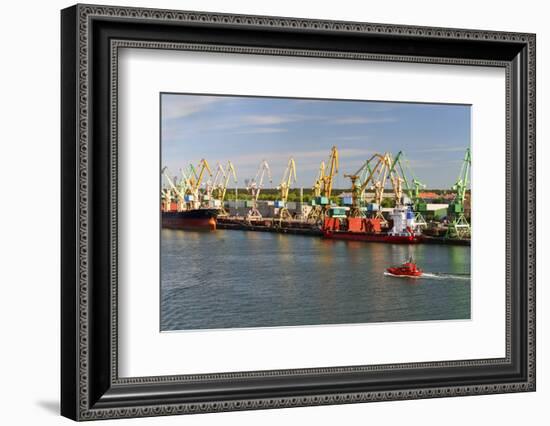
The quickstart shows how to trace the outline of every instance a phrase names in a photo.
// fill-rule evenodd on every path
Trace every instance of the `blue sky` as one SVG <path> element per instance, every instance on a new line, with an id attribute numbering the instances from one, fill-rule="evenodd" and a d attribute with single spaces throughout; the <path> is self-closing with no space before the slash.
<path id="1" fill-rule="evenodd" d="M 167 166 L 172 174 L 179 174 L 179 169 L 205 158 L 213 170 L 217 162 L 224 164 L 230 159 L 235 167 L 240 188 L 245 186 L 244 180 L 254 177 L 262 159 L 268 160 L 273 176 L 273 188 L 280 180 L 290 156 L 294 157 L 297 170 L 297 187 L 312 187 L 321 161 L 327 162 L 331 147 L 336 144 L 340 153 L 340 172 L 334 188 L 349 188 L 349 180 L 343 177 L 344 173 L 354 173 L 375 152 L 404 152 L 416 177 L 430 188 L 448 188 L 456 181 L 465 150 L 470 144 L 470 106 L 458 105 L 300 99 L 172 94 L 161 94 L 161 125 L 162 165 Z"/>

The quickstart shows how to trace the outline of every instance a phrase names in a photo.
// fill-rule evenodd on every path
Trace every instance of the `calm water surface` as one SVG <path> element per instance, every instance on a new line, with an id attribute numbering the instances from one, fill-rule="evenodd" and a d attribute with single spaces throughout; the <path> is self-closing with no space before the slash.
<path id="1" fill-rule="evenodd" d="M 466 319 L 470 319 L 470 247 L 437 245 L 418 245 L 414 246 L 325 240 L 321 238 L 268 233 L 225 230 L 207 233 L 173 230 L 161 230 L 161 331 L 176 330 L 362 323 L 373 322 Z M 444 277 L 412 279 L 384 276 L 386 267 L 403 262 L 410 254 L 425 272 L 444 273 Z"/>

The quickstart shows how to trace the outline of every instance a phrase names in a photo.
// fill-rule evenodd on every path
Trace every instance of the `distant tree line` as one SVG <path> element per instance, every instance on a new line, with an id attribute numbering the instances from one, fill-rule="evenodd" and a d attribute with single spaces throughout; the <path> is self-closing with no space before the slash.
<path id="1" fill-rule="evenodd" d="M 303 188 L 303 197 L 301 198 L 299 188 L 294 188 L 289 191 L 288 200 L 290 202 L 300 202 L 301 200 L 305 203 L 310 203 L 313 198 L 313 190 L 310 188 Z M 235 188 L 228 188 L 226 194 L 226 201 L 245 200 L 250 200 L 253 198 L 245 188 L 237 188 L 237 199 L 235 196 Z M 258 199 L 264 201 L 274 201 L 280 199 L 278 190 L 274 188 L 267 188 L 262 189 Z M 340 204 L 341 200 L 339 196 L 340 194 L 345 193 L 349 194 L 351 190 L 349 189 L 333 189 L 331 198 L 331 202 L 335 204 Z M 441 196 L 453 192 L 447 189 L 427 189 L 420 192 L 430 192 Z M 383 198 L 382 203 L 382 207 L 395 207 L 395 200 L 391 198 Z M 440 203 L 444 204 L 449 202 L 449 200 L 442 197 L 431 200 L 434 203 Z M 467 197 L 469 197 L 469 189 L 467 192 Z M 389 189 L 385 191 L 388 193 Z M 370 192 L 368 189 L 366 192 Z"/>

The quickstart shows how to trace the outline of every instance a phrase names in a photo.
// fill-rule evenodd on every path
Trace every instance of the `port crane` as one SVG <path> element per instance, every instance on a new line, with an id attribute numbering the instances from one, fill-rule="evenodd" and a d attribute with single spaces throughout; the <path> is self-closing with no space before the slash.
<path id="1" fill-rule="evenodd" d="M 332 146 L 329 158 L 328 174 L 326 171 L 326 166 L 324 161 L 322 161 L 319 170 L 318 175 L 313 187 L 314 203 L 313 207 L 308 216 L 308 220 L 316 222 L 323 222 L 326 212 L 330 205 L 333 185 L 335 175 L 338 173 L 339 161 L 338 151 L 336 146 Z"/>
<path id="2" fill-rule="evenodd" d="M 426 188 L 426 185 L 417 179 L 412 170 L 409 163 L 404 154 L 403 151 L 399 151 L 395 157 L 392 167 L 392 172 L 395 172 L 394 179 L 399 179 L 400 182 L 405 184 L 405 191 L 415 214 L 415 223 L 420 226 L 428 226 L 420 210 L 419 205 L 421 201 L 419 196 L 420 190 Z M 411 177 L 408 180 L 407 176 Z"/>
<path id="3" fill-rule="evenodd" d="M 333 184 L 335 175 L 338 173 L 339 161 L 339 156 L 338 151 L 336 146 L 331 147 L 331 153 L 329 159 L 329 170 L 328 174 L 325 174 L 323 180 L 323 195 L 327 198 L 330 204 L 330 199 L 332 192 Z"/>
<path id="4" fill-rule="evenodd" d="M 168 188 L 162 188 L 161 190 L 162 210 L 165 211 L 170 211 L 170 206 L 172 199 L 172 193 L 170 189 Z"/>
<path id="5" fill-rule="evenodd" d="M 190 163 L 186 170 L 179 168 L 181 177 L 177 183 L 174 181 L 180 193 L 183 193 L 186 205 L 186 207 L 193 208 L 193 205 L 197 198 L 196 197 L 193 191 L 193 179 L 194 167 Z"/>
<path id="6" fill-rule="evenodd" d="M 194 202 L 198 203 L 200 207 L 204 201 L 208 201 L 208 195 L 205 200 L 203 196 L 201 200 L 199 190 L 201 185 L 206 171 L 211 178 L 212 176 L 212 172 L 208 163 L 206 159 L 201 159 L 196 169 L 191 164 L 192 176 L 189 182 L 191 186 L 191 192 L 196 199 Z"/>
<path id="7" fill-rule="evenodd" d="M 235 169 L 233 163 L 229 160 L 225 169 L 220 165 L 219 174 L 217 172 L 214 179 L 213 186 L 213 192 L 214 198 L 220 202 L 220 212 L 219 216 L 225 216 L 229 214 L 225 209 L 224 202 L 228 184 L 231 177 L 233 177 L 233 181 L 236 185 L 237 179 Z"/>
<path id="8" fill-rule="evenodd" d="M 297 181 L 296 174 L 296 168 L 294 160 L 292 156 L 289 160 L 281 181 L 277 188 L 280 192 L 280 201 L 276 202 L 279 206 L 278 223 L 280 225 L 283 220 L 293 218 L 288 210 L 287 205 L 288 196 L 291 184 Z"/>
<path id="9" fill-rule="evenodd" d="M 175 197 L 177 205 L 177 211 L 185 210 L 185 192 L 181 190 L 181 187 L 178 187 L 168 172 L 167 167 L 164 167 L 161 172 L 169 186 L 169 188 L 164 188 L 162 191 L 163 197 L 166 201 L 168 206 L 168 211 L 170 208 L 170 204 Z"/>
<path id="10" fill-rule="evenodd" d="M 325 163 L 323 160 L 320 164 L 319 170 L 316 179 L 312 188 L 312 193 L 313 197 L 312 204 L 312 208 L 309 213 L 307 217 L 307 221 L 320 222 L 322 219 L 324 209 L 320 202 L 322 190 L 324 183 L 325 167 Z"/>
<path id="11" fill-rule="evenodd" d="M 316 180 L 312 189 L 313 191 L 313 196 L 315 197 L 319 197 L 321 196 L 321 192 L 324 180 L 325 166 L 325 162 L 321 161 L 318 173 Z"/>
<path id="12" fill-rule="evenodd" d="M 225 177 L 225 171 L 221 163 L 217 162 L 216 164 L 215 171 L 213 178 L 208 180 L 206 184 L 206 193 L 211 200 L 212 198 L 216 199 L 216 193 L 218 188 L 222 183 Z"/>
<path id="13" fill-rule="evenodd" d="M 470 226 L 464 214 L 464 205 L 466 197 L 466 193 L 468 185 L 469 173 L 471 165 L 471 153 L 470 148 L 467 148 L 465 154 L 457 181 L 452 187 L 452 191 L 455 193 L 455 197 L 448 207 L 448 214 L 450 222 L 447 229 L 447 237 L 454 238 L 462 238 L 470 236 Z"/>
<path id="14" fill-rule="evenodd" d="M 387 181 L 390 180 L 393 186 L 395 193 L 396 191 L 396 183 L 399 184 L 393 178 L 391 171 L 391 165 L 392 161 L 391 154 L 387 153 L 382 154 L 378 154 L 384 159 L 377 170 L 371 170 L 370 165 L 365 169 L 369 173 L 363 172 L 363 179 L 367 178 L 372 171 L 372 175 L 371 182 L 372 180 L 371 188 L 374 192 L 374 197 L 373 201 L 376 206 L 373 210 L 376 212 L 374 217 L 380 220 L 381 224 L 385 226 L 389 224 L 383 215 L 381 210 L 384 194 L 386 187 Z"/>
<path id="15" fill-rule="evenodd" d="M 255 176 L 252 180 L 247 183 L 247 191 L 251 194 L 252 198 L 252 207 L 248 212 L 247 217 L 248 221 L 254 220 L 258 220 L 262 218 L 262 216 L 259 211 L 257 205 L 258 198 L 263 187 L 264 177 L 265 179 L 266 174 L 271 184 L 272 182 L 272 178 L 270 169 L 269 165 L 266 160 L 262 160 Z"/>
<path id="16" fill-rule="evenodd" d="M 363 199 L 365 190 L 373 180 L 381 174 L 388 164 L 388 156 L 376 153 L 371 157 L 353 174 L 345 174 L 344 177 L 350 178 L 352 187 L 352 204 L 349 213 L 349 217 L 360 217 L 364 216 L 360 206 Z"/>

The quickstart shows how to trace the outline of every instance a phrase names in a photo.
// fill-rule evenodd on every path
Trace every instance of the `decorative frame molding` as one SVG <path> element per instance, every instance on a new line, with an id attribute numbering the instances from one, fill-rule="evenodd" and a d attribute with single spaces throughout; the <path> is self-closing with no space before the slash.
<path id="1" fill-rule="evenodd" d="M 82 5 L 77 5 L 62 11 L 62 151 L 62 415 L 80 420 L 315 405 L 528 391 L 535 390 L 535 38 L 532 34 L 300 19 Z M 305 56 L 343 59 L 493 66 L 506 68 L 507 177 L 506 347 L 506 358 L 442 362 L 382 365 L 137 378 L 118 378 L 117 358 L 117 132 L 118 49 L 123 47 L 188 50 L 282 56 Z M 330 37 L 345 34 L 352 42 L 357 38 L 374 40 L 368 51 L 347 50 L 334 41 L 338 49 L 222 44 L 196 40 L 205 28 L 214 27 L 237 33 L 270 31 L 295 37 L 312 32 Z M 398 375 L 408 371 L 439 370 L 432 375 L 440 376 L 451 369 L 467 370 L 489 366 L 501 367 L 507 371 L 508 380 L 479 380 L 467 385 L 454 385 L 443 380 L 435 386 L 420 387 L 401 384 L 389 389 L 377 389 L 375 384 L 357 384 L 370 373 L 385 372 Z M 463 57 L 423 54 L 414 56 L 388 51 L 384 40 L 412 45 L 424 43 L 426 52 L 435 51 L 438 44 L 479 49 Z M 260 387 L 265 390 L 277 377 L 297 381 L 308 376 L 321 382 L 315 391 L 294 391 L 289 383 L 285 391 L 274 385 L 270 397 L 254 397 L 254 388 Z M 126 23 L 138 23 L 147 31 L 168 31 L 157 41 L 134 38 L 134 33 L 124 33 Z M 168 398 L 162 389 L 201 385 L 214 396 L 208 398 L 183 392 L 179 398 Z M 234 394 L 223 394 L 223 385 L 234 379 L 251 381 L 251 387 Z M 167 27 L 200 29 L 190 42 L 174 39 Z M 329 391 L 331 377 L 349 377 L 348 390 Z M 512 212 L 513 196 L 526 211 Z M 100 245 L 108 254 L 108 261 L 98 253 Z M 520 255 L 519 264 L 511 263 L 512 254 Z M 105 199 L 100 195 L 99 188 L 109 189 Z M 106 174 L 99 178 L 98 163 Z M 99 116 L 109 123 L 100 124 Z M 96 229 L 106 229 L 101 235 Z"/>

